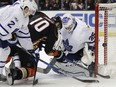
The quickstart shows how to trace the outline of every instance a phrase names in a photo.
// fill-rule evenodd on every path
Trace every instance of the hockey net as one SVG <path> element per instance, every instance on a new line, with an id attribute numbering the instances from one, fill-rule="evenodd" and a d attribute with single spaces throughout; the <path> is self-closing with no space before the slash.
<path id="1" fill-rule="evenodd" d="M 95 10 L 95 75 L 96 77 L 96 73 L 109 74 L 113 77 L 114 73 L 116 76 L 116 57 L 115 59 L 116 55 L 116 3 L 107 3 L 109 4 L 96 3 Z"/>

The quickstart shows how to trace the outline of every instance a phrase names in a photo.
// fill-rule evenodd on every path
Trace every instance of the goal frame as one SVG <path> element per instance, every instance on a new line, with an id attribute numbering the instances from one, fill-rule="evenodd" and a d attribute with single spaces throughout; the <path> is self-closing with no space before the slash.
<path id="1" fill-rule="evenodd" d="M 95 76 L 95 78 L 98 72 L 98 68 L 99 54 L 98 56 L 99 52 L 99 13 L 100 9 L 99 11 L 100 7 L 103 7 L 104 11 L 104 44 L 103 42 L 104 50 L 104 65 L 107 65 L 107 59 L 108 61 L 107 54 L 107 49 L 108 35 L 108 10 L 112 9 L 114 6 L 116 9 L 116 3 L 112 3 L 108 4 L 110 3 L 105 4 L 101 3 L 96 3 L 95 6 L 95 74 L 94 72 Z"/>

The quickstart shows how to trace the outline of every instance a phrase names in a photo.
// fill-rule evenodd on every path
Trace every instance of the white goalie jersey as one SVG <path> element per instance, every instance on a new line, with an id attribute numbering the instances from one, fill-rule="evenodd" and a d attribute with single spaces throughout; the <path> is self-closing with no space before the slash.
<path id="1" fill-rule="evenodd" d="M 85 44 L 85 43 L 89 43 L 90 47 L 94 46 L 94 29 L 89 28 L 86 24 L 86 23 L 82 21 L 77 18 L 75 18 L 76 23 L 72 30 L 70 31 L 68 31 L 64 28 L 61 29 L 61 33 L 63 42 L 63 44 L 68 54 L 69 53 L 75 53 L 79 51 L 80 49 L 84 48 Z"/>

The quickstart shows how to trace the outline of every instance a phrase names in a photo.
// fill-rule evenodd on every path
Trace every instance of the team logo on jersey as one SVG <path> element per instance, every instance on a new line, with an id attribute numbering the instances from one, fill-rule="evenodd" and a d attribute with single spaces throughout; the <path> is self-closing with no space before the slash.
<path id="1" fill-rule="evenodd" d="M 69 46 L 69 42 L 67 38 L 66 40 L 63 40 L 63 44 L 66 50 L 68 51 L 72 51 L 72 47 L 73 48 L 70 44 Z"/>

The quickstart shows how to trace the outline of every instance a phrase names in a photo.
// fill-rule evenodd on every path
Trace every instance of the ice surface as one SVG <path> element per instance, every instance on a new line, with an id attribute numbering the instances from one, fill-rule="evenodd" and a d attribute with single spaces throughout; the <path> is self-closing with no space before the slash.
<path id="1" fill-rule="evenodd" d="M 57 74 L 51 70 L 48 74 L 44 74 L 40 73 L 37 72 L 38 84 L 37 83 L 34 87 L 116 87 L 116 78 L 108 79 L 100 78 L 102 77 L 95 78 L 93 79 L 97 79 L 101 82 L 97 83 L 84 83 L 74 79 L 70 77 L 68 77 L 61 75 Z M 33 87 L 32 83 L 33 78 L 29 78 L 31 79 L 21 80 L 15 81 L 14 85 L 12 86 L 15 87 Z M 44 61 L 49 62 L 51 57 L 47 56 L 43 51 L 41 52 L 40 53 L 41 59 L 46 60 Z M 0 87 L 12 87 L 8 85 L 7 82 L 0 82 Z M 40 62 L 38 64 L 39 67 L 45 68 L 46 66 L 46 65 Z"/>
<path id="2" fill-rule="evenodd" d="M 39 83 L 34 86 L 35 87 L 116 87 L 116 79 L 104 79 L 99 77 L 95 79 L 99 79 L 100 82 L 98 83 L 84 83 L 74 79 L 70 77 L 67 77 L 60 75 L 57 74 L 52 71 L 51 70 L 49 74 L 45 74 L 37 73 L 38 82 Z M 13 87 L 15 86 L 16 87 L 33 87 L 32 82 L 32 78 L 28 79 L 30 80 L 25 80 L 15 81 L 15 85 L 14 83 Z M 0 87 L 9 87 L 11 86 L 7 85 L 7 83 L 0 82 Z"/>

